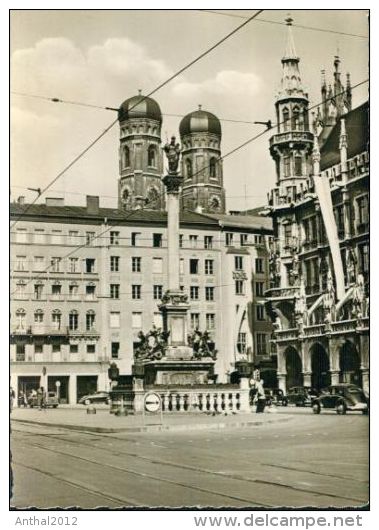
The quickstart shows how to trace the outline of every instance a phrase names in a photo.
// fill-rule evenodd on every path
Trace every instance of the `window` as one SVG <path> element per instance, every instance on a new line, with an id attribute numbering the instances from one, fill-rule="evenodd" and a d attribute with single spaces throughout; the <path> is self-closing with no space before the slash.
<path id="1" fill-rule="evenodd" d="M 42 256 L 35 256 L 34 259 L 33 270 L 38 272 L 42 272 L 45 268 L 45 258 Z"/>
<path id="2" fill-rule="evenodd" d="M 16 361 L 20 362 L 21 361 L 25 361 L 25 344 L 23 343 L 17 343 L 16 346 Z"/>
<path id="3" fill-rule="evenodd" d="M 153 258 L 152 268 L 152 272 L 155 274 L 162 274 L 163 270 L 163 259 L 161 258 Z"/>
<path id="4" fill-rule="evenodd" d="M 69 244 L 74 245 L 78 245 L 79 243 L 79 232 L 77 231 L 69 231 L 68 236 L 69 234 Z"/>
<path id="5" fill-rule="evenodd" d="M 240 234 L 240 245 L 243 246 L 247 245 L 248 243 L 248 234 Z"/>
<path id="6" fill-rule="evenodd" d="M 208 275 L 213 275 L 214 273 L 214 260 L 212 259 L 206 259 L 205 262 L 205 274 Z"/>
<path id="7" fill-rule="evenodd" d="M 16 229 L 16 242 L 19 243 L 26 243 L 27 241 L 27 232 L 26 228 L 20 228 Z"/>
<path id="8" fill-rule="evenodd" d="M 132 285 L 132 299 L 141 299 L 141 285 Z"/>
<path id="9" fill-rule="evenodd" d="M 120 312 L 110 312 L 110 318 L 109 320 L 110 324 L 110 328 L 115 329 L 121 328 L 120 327 Z"/>
<path id="10" fill-rule="evenodd" d="M 217 177 L 217 161 L 215 157 L 213 157 L 210 159 L 209 166 L 210 174 L 210 178 L 216 179 Z"/>
<path id="11" fill-rule="evenodd" d="M 190 259 L 189 262 L 190 270 L 190 274 L 198 274 L 199 272 L 199 260 L 197 259 Z"/>
<path id="12" fill-rule="evenodd" d="M 200 314 L 198 313 L 191 313 L 190 316 L 190 326 L 192 330 L 197 329 L 199 328 L 200 322 Z"/>
<path id="13" fill-rule="evenodd" d="M 61 344 L 58 342 L 53 342 L 52 345 L 52 353 L 60 353 L 61 351 Z"/>
<path id="14" fill-rule="evenodd" d="M 244 269 L 243 264 L 243 256 L 235 256 L 234 260 L 235 270 L 242 270 Z"/>
<path id="15" fill-rule="evenodd" d="M 205 289 L 205 297 L 206 301 L 214 301 L 214 287 L 212 286 L 206 286 Z"/>
<path id="16" fill-rule="evenodd" d="M 45 242 L 45 233 L 43 229 L 35 229 L 34 234 L 34 243 L 39 244 L 44 244 Z"/>
<path id="17" fill-rule="evenodd" d="M 289 156 L 285 156 L 283 159 L 284 171 L 284 177 L 289 177 L 291 173 L 290 164 L 290 158 Z"/>
<path id="18" fill-rule="evenodd" d="M 154 285 L 153 288 L 153 296 L 155 300 L 161 300 L 163 295 L 163 286 L 161 285 Z"/>
<path id="19" fill-rule="evenodd" d="M 158 233 L 154 233 L 153 236 L 153 247 L 162 247 L 162 234 Z"/>
<path id="20" fill-rule="evenodd" d="M 207 313 L 206 316 L 206 329 L 209 330 L 214 330 L 215 328 L 215 314 L 213 313 Z"/>
<path id="21" fill-rule="evenodd" d="M 70 354 L 74 354 L 78 353 L 78 344 L 70 344 L 70 349 L 69 347 Z"/>
<path id="22" fill-rule="evenodd" d="M 95 273 L 95 259 L 91 258 L 86 258 L 85 261 L 85 272 L 88 273 Z"/>
<path id="23" fill-rule="evenodd" d="M 26 313 L 24 309 L 20 309 L 16 311 L 16 315 L 17 329 L 23 330 L 25 329 L 25 325 Z"/>
<path id="24" fill-rule="evenodd" d="M 193 300 L 198 300 L 199 298 L 199 287 L 197 286 L 190 286 L 190 299 Z"/>
<path id="25" fill-rule="evenodd" d="M 213 247 L 213 236 L 204 236 L 204 248 L 207 249 L 212 249 Z"/>
<path id="26" fill-rule="evenodd" d="M 61 258 L 57 257 L 53 257 L 51 260 L 51 264 L 50 269 L 51 272 L 60 272 L 60 270 Z"/>
<path id="27" fill-rule="evenodd" d="M 110 245 L 119 245 L 119 240 L 120 232 L 118 231 L 110 231 Z"/>
<path id="28" fill-rule="evenodd" d="M 120 293 L 120 285 L 118 284 L 110 284 L 110 298 L 113 299 L 119 299 Z"/>
<path id="29" fill-rule="evenodd" d="M 263 273 L 264 271 L 263 263 L 263 259 L 261 258 L 256 258 L 255 261 L 255 272 L 258 273 Z"/>
<path id="30" fill-rule="evenodd" d="M 192 248 L 197 248 L 198 236 L 196 235 L 189 235 L 189 240 L 191 249 Z"/>
<path id="31" fill-rule="evenodd" d="M 79 272 L 78 265 L 78 258 L 69 258 L 69 272 L 71 273 L 75 273 Z"/>
<path id="32" fill-rule="evenodd" d="M 128 147 L 126 146 L 124 146 L 122 150 L 122 167 L 125 168 L 129 167 L 130 165 L 130 152 Z"/>
<path id="33" fill-rule="evenodd" d="M 36 310 L 34 314 L 34 320 L 35 324 L 41 324 L 43 323 L 44 315 L 43 311 L 41 310 Z"/>
<path id="34" fill-rule="evenodd" d="M 132 312 L 132 328 L 137 329 L 141 329 L 142 327 L 142 312 Z"/>
<path id="35" fill-rule="evenodd" d="M 256 296 L 264 296 L 264 282 L 255 282 L 255 292 Z"/>
<path id="36" fill-rule="evenodd" d="M 54 330 L 60 330 L 61 328 L 61 312 L 58 310 L 56 310 L 52 312 L 52 326 Z"/>
<path id="37" fill-rule="evenodd" d="M 52 230 L 51 239 L 51 244 L 61 244 L 62 242 L 62 231 L 60 230 Z"/>
<path id="38" fill-rule="evenodd" d="M 37 354 L 43 353 L 43 344 L 41 343 L 35 343 L 34 346 L 34 353 Z"/>
<path id="39" fill-rule="evenodd" d="M 337 225 L 339 239 L 344 239 L 345 234 L 344 233 L 344 209 L 343 205 L 339 205 L 341 206 L 336 207 L 334 211 Z M 316 237 L 313 238 L 316 239 Z"/>
<path id="40" fill-rule="evenodd" d="M 235 283 L 235 294 L 239 295 L 243 295 L 245 292 L 245 282 L 242 280 L 236 280 Z"/>
<path id="41" fill-rule="evenodd" d="M 294 159 L 295 165 L 295 176 L 301 176 L 302 174 L 302 158 L 300 155 L 296 155 Z"/>
<path id="42" fill-rule="evenodd" d="M 131 235 L 131 246 L 135 247 L 138 246 L 138 236 L 141 234 L 137 232 L 132 232 Z"/>
<path id="43" fill-rule="evenodd" d="M 114 359 L 118 359 L 119 357 L 120 343 L 118 342 L 111 342 L 111 358 Z"/>
<path id="44" fill-rule="evenodd" d="M 26 284 L 23 280 L 16 283 L 16 298 L 19 298 L 24 299 L 26 294 Z"/>
<path id="45" fill-rule="evenodd" d="M 111 256 L 110 259 L 110 271 L 113 272 L 119 272 L 119 266 L 120 258 L 117 256 Z"/>
<path id="46" fill-rule="evenodd" d="M 79 318 L 78 320 L 78 312 L 74 310 L 69 313 L 69 328 L 72 332 L 73 331 L 78 329 Z"/>
<path id="47" fill-rule="evenodd" d="M 56 299 L 60 299 L 62 290 L 62 286 L 59 284 L 53 284 L 52 287 L 52 297 Z"/>
<path id="48" fill-rule="evenodd" d="M 183 248 L 183 234 L 179 234 L 179 248 Z"/>
<path id="49" fill-rule="evenodd" d="M 257 305 L 256 308 L 256 319 L 260 321 L 264 320 L 265 319 L 264 310 L 264 306 L 262 305 Z"/>
<path id="50" fill-rule="evenodd" d="M 16 256 L 15 266 L 15 270 L 18 271 L 23 271 L 27 270 L 27 260 L 26 256 Z"/>
<path id="51" fill-rule="evenodd" d="M 37 300 L 41 300 L 43 297 L 43 288 L 44 288 L 43 284 L 39 283 L 34 285 L 34 299 Z"/>
<path id="52" fill-rule="evenodd" d="M 96 352 L 96 345 L 94 344 L 87 344 L 86 348 L 87 354 L 95 354 Z"/>
<path id="53" fill-rule="evenodd" d="M 148 166 L 152 167 L 156 167 L 156 147 L 151 145 L 148 149 Z"/>
<path id="54" fill-rule="evenodd" d="M 263 333 L 258 333 L 256 334 L 257 344 L 257 354 L 260 355 L 267 355 L 267 334 Z"/>
<path id="55" fill-rule="evenodd" d="M 70 284 L 69 287 L 69 298 L 72 299 L 76 299 L 78 296 L 78 285 L 76 284 Z"/>
<path id="56" fill-rule="evenodd" d="M 246 352 L 246 333 L 244 332 L 239 332 L 238 334 L 237 347 L 237 351 L 241 354 L 247 353 Z"/>
<path id="57" fill-rule="evenodd" d="M 132 257 L 132 272 L 141 272 L 141 257 Z"/>
<path id="58" fill-rule="evenodd" d="M 364 274 L 368 273 L 369 269 L 369 248 L 368 244 L 358 245 L 359 266 L 359 271 Z"/>
<path id="59" fill-rule="evenodd" d="M 226 246 L 232 246 L 233 244 L 233 235 L 235 234 L 231 233 L 227 233 L 225 234 L 226 240 Z"/>
<path id="60" fill-rule="evenodd" d="M 369 219 L 368 201 L 368 197 L 366 196 L 361 196 L 363 197 L 359 197 L 356 201 L 357 202 L 358 216 L 358 225 L 363 225 L 368 223 Z"/>
<path id="61" fill-rule="evenodd" d="M 86 315 L 86 329 L 87 331 L 91 331 L 95 329 L 95 312 L 93 311 L 88 311 Z"/>
<path id="62" fill-rule="evenodd" d="M 290 129 L 289 112 L 288 108 L 284 108 L 283 111 L 283 127 L 284 131 L 286 131 Z"/>
<path id="63" fill-rule="evenodd" d="M 186 171 L 186 175 L 187 179 L 191 179 L 193 174 L 192 166 L 192 162 L 191 159 L 187 158 L 185 162 Z"/>
<path id="64" fill-rule="evenodd" d="M 91 245 L 93 241 L 95 238 L 95 232 L 86 232 L 86 245 Z"/>
<path id="65" fill-rule="evenodd" d="M 264 236 L 260 235 L 255 235 L 254 237 L 254 241 L 255 245 L 262 245 L 264 242 Z"/>
<path id="66" fill-rule="evenodd" d="M 287 247 L 287 248 L 292 246 L 292 224 L 289 223 L 284 225 L 284 246 Z"/>

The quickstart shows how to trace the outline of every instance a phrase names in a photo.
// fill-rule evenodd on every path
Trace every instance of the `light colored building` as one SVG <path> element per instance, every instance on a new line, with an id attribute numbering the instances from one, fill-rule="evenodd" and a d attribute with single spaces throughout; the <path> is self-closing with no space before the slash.
<path id="1" fill-rule="evenodd" d="M 287 19 L 288 37 L 286 52 L 282 60 L 283 72 L 281 88 L 276 101 L 278 126 L 270 141 L 270 151 L 276 165 L 277 182 L 270 194 L 268 212 L 273 221 L 275 240 L 271 250 L 270 269 L 271 288 L 266 293 L 269 311 L 275 326 L 274 345 L 277 351 L 278 379 L 281 388 L 303 385 L 321 388 L 331 383 L 353 382 L 368 390 L 369 350 L 368 256 L 369 234 L 368 184 L 369 174 L 368 141 L 368 103 L 351 110 L 352 101 L 349 75 L 345 87 L 341 84 L 340 61 L 336 56 L 334 63 L 334 87 L 326 88 L 325 71 L 322 77 L 322 103 L 313 120 L 309 119 L 308 97 L 304 90 L 299 69 L 299 58 L 296 54 L 291 32 L 291 19 Z"/>

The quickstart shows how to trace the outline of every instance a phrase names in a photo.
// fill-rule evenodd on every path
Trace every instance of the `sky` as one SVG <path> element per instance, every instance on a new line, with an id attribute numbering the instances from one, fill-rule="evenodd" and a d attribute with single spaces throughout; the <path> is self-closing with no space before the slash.
<path id="1" fill-rule="evenodd" d="M 242 17 L 254 14 L 253 10 L 223 10 L 219 14 L 196 10 L 119 11 L 89 10 L 25 10 L 11 12 L 11 91 L 117 108 L 126 99 L 137 94 L 140 88 L 145 95 L 244 21 Z M 281 59 L 285 50 L 286 26 L 271 22 L 283 22 L 288 11 L 266 10 L 253 21 L 153 96 L 164 114 L 185 115 L 201 106 L 221 119 L 249 121 L 275 121 L 275 96 L 281 77 Z M 12 94 L 11 100 L 11 200 L 23 194 L 28 202 L 37 195 L 25 188 L 43 188 L 117 117 L 113 111 L 62 104 Z M 311 106 L 320 101 L 320 70 L 326 68 L 327 82 L 332 82 L 333 61 L 338 49 L 342 73 L 350 72 L 352 85 L 368 78 L 368 38 L 368 18 L 365 10 L 295 10 L 290 13 L 294 21 L 293 32 L 303 83 L 308 89 Z M 44 196 L 64 197 L 66 204 L 84 205 L 86 194 L 101 196 L 101 206 L 116 206 L 118 173 L 118 123 L 84 157 L 60 178 Z M 269 133 L 224 160 L 224 183 L 228 210 L 242 210 L 266 204 L 266 195 L 275 182 L 274 165 L 268 150 Z M 263 130 L 261 125 L 222 121 L 222 156 Z M 178 133 L 181 118 L 163 115 L 162 141 Z M 353 108 L 367 100 L 368 84 L 353 91 Z M 359 35 L 350 36 L 301 28 L 296 24 Z"/>

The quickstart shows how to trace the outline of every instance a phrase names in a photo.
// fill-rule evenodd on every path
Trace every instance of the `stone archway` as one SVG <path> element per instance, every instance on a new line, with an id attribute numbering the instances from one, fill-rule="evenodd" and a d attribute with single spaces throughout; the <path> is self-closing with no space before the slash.
<path id="1" fill-rule="evenodd" d="M 286 367 L 286 386 L 287 390 L 295 386 L 302 386 L 303 382 L 302 368 L 302 364 L 301 357 L 298 352 L 294 347 L 290 346 L 284 352 Z"/>
<path id="2" fill-rule="evenodd" d="M 312 387 L 318 390 L 328 387 L 331 383 L 330 368 L 330 364 L 329 357 L 324 347 L 319 343 L 314 343 L 310 349 L 311 363 L 311 368 L 312 374 L 311 379 Z"/>
<path id="3" fill-rule="evenodd" d="M 340 359 L 340 377 L 339 379 L 341 383 L 350 383 L 355 384 L 362 387 L 362 378 L 360 366 L 361 366 L 360 357 L 358 352 L 354 344 L 350 341 L 346 341 L 342 346 L 339 353 Z"/>
<path id="4" fill-rule="evenodd" d="M 294 308 L 292 303 L 285 301 L 283 301 L 277 304 L 276 304 L 274 309 L 274 313 L 280 317 L 282 329 L 289 329 L 295 327 L 294 318 Z"/>

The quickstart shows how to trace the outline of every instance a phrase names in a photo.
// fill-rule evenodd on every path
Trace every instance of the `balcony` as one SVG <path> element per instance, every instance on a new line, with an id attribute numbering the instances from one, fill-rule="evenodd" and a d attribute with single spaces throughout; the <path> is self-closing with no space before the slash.
<path id="1" fill-rule="evenodd" d="M 331 323 L 332 333 L 339 333 L 337 334 L 344 333 L 355 332 L 357 321 L 354 319 L 349 319 L 351 320 L 347 320 L 335 322 Z"/>
<path id="2" fill-rule="evenodd" d="M 287 341 L 296 340 L 298 337 L 298 328 L 290 328 L 292 329 L 281 330 L 277 330 L 275 333 L 277 342 Z"/>
<path id="3" fill-rule="evenodd" d="M 271 301 L 288 300 L 292 300 L 297 292 L 299 291 L 299 287 L 286 287 L 284 288 L 274 288 L 266 290 L 265 295 L 265 297 Z"/>
<path id="4" fill-rule="evenodd" d="M 282 133 L 276 134 L 270 138 L 270 149 L 274 145 L 291 142 L 306 142 L 312 144 L 313 142 L 313 133 L 306 131 L 287 131 Z"/>
<path id="5" fill-rule="evenodd" d="M 308 326 L 304 328 L 304 333 L 305 337 L 309 338 L 310 337 L 320 336 L 325 334 L 325 324 L 318 324 L 316 325 Z"/>

